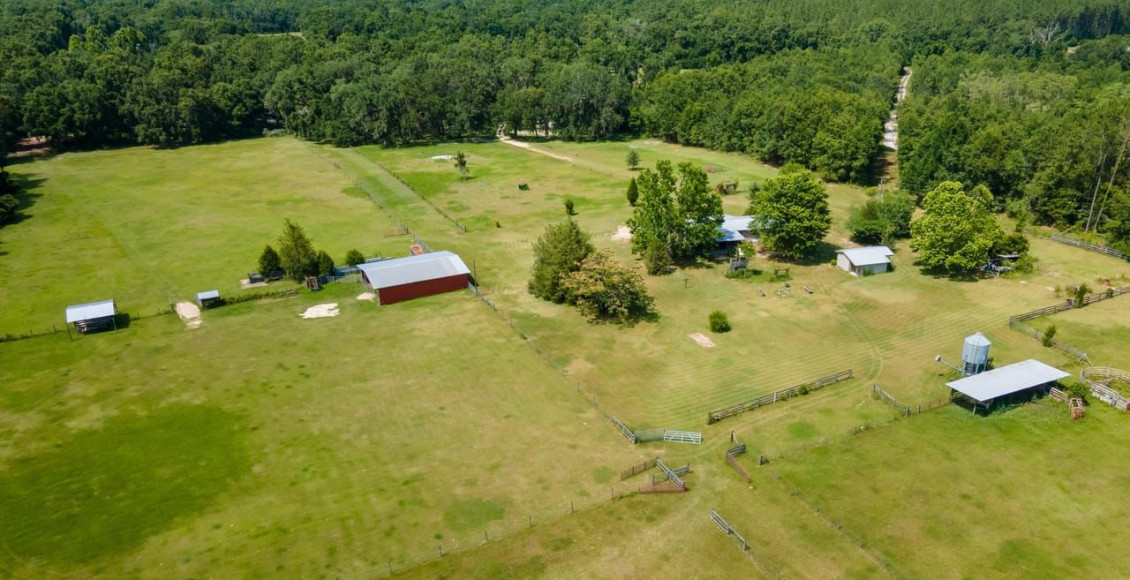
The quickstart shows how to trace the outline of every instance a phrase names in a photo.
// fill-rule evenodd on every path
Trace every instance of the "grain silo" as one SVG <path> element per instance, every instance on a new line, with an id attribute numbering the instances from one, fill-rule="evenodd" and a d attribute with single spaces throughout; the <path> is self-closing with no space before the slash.
<path id="1" fill-rule="evenodd" d="M 967 376 L 975 375 L 986 370 L 991 342 L 982 333 L 978 332 L 965 338 L 962 352 L 963 374 Z"/>

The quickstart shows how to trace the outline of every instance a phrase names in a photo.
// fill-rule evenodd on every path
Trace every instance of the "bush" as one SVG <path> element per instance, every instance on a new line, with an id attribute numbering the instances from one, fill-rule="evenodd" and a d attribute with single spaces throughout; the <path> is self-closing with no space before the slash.
<path id="1" fill-rule="evenodd" d="M 363 254 L 358 250 L 352 249 L 347 252 L 344 260 L 347 265 L 352 266 L 356 266 L 360 264 L 364 263 L 365 259 Z"/>
<path id="2" fill-rule="evenodd" d="M 1043 334 L 1041 341 L 1044 347 L 1050 347 L 1054 345 L 1054 336 L 1056 335 L 1057 329 L 1055 325 L 1051 323 L 1046 329 Z"/>
<path id="3" fill-rule="evenodd" d="M 672 262 L 665 246 L 661 244 L 652 244 L 645 249 L 643 256 L 647 272 L 649 275 L 658 275 L 666 273 Z"/>
<path id="4" fill-rule="evenodd" d="M 1072 398 L 1080 398 L 1085 399 L 1091 392 L 1090 388 L 1087 384 L 1080 381 L 1072 381 L 1072 382 L 1064 386 L 1063 390 Z"/>
<path id="5" fill-rule="evenodd" d="M 565 209 L 568 216 L 572 216 L 576 215 L 574 208 L 574 202 L 570 199 L 566 199 L 564 202 Z"/>
<path id="6" fill-rule="evenodd" d="M 1035 271 L 1036 267 L 1036 259 L 1029 253 L 1024 253 L 1017 259 L 1013 265 L 1013 272 L 1020 274 L 1029 274 Z"/>
<path id="7" fill-rule="evenodd" d="M 334 274 L 335 264 L 331 256 L 323 250 L 324 251 L 318 251 L 316 255 L 317 267 L 317 276 L 326 276 Z"/>
<path id="8" fill-rule="evenodd" d="M 282 268 L 281 260 L 279 254 L 268 244 L 259 257 L 258 264 L 259 271 L 265 275 L 278 270 Z"/>
<path id="9" fill-rule="evenodd" d="M 1085 284 L 1081 284 L 1076 287 L 1074 295 L 1074 308 L 1082 308 L 1084 304 L 1083 299 L 1091 292 L 1091 288 Z"/>
<path id="10" fill-rule="evenodd" d="M 710 330 L 715 333 L 724 333 L 731 330 L 731 326 L 728 320 L 728 317 L 723 311 L 715 310 L 709 314 L 708 320 Z"/>

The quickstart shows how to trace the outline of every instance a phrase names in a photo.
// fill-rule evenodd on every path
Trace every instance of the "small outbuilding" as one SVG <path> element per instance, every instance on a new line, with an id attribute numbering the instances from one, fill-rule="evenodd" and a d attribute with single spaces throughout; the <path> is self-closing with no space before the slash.
<path id="1" fill-rule="evenodd" d="M 1071 375 L 1034 359 L 1029 359 L 1024 361 L 1001 367 L 947 383 L 950 388 L 975 405 L 983 407 L 990 407 L 997 400 L 1019 394 L 1026 395 L 1037 392 L 1046 392 L 1049 385 Z"/>
<path id="2" fill-rule="evenodd" d="M 430 295 L 459 290 L 467 287 L 470 281 L 470 271 L 458 255 L 448 251 L 436 252 L 358 265 L 364 283 L 378 293 L 378 304 L 385 305 Z"/>
<path id="3" fill-rule="evenodd" d="M 890 258 L 894 253 L 891 249 L 885 246 L 870 246 L 872 247 L 852 248 L 837 251 L 837 266 L 842 269 L 855 275 L 876 274 L 888 271 L 890 264 Z"/>
<path id="4" fill-rule="evenodd" d="M 196 294 L 196 303 L 202 308 L 209 308 L 221 305 L 221 298 L 218 290 L 209 290 L 211 291 L 200 292 Z"/>
<path id="5" fill-rule="evenodd" d="M 115 303 L 113 299 L 68 306 L 66 310 L 66 322 L 73 325 L 78 332 L 83 333 L 112 329 L 117 330 L 116 317 L 117 313 Z"/>

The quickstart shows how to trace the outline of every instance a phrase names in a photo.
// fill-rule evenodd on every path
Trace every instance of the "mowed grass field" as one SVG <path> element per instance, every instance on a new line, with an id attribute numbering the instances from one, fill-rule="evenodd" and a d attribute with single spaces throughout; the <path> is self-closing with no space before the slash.
<path id="1" fill-rule="evenodd" d="M 353 246 L 370 254 L 405 255 L 408 238 L 384 236 L 402 221 L 433 248 L 460 252 L 502 317 L 463 292 L 384 307 L 357 300 L 358 284 L 331 285 L 321 293 L 207 311 L 201 328 L 189 329 L 173 315 L 141 319 L 123 331 L 68 341 L 66 334 L 0 344 L 0 498 L 0 571 L 13 577 L 372 577 L 394 573 L 423 578 L 634 577 L 884 577 L 883 561 L 908 577 L 1003 577 L 1008 567 L 1027 571 L 1035 548 L 1016 539 L 1019 520 L 1034 539 L 1057 538 L 1062 525 L 1110 513 L 1125 486 L 1114 463 L 1130 432 L 1122 415 L 1093 407 L 1084 422 L 1072 423 L 1060 405 L 1025 406 L 983 419 L 951 406 L 905 421 L 869 394 L 877 383 L 909 405 L 946 396 L 947 371 L 932 358 L 959 359 L 962 337 L 979 330 L 989 336 L 997 365 L 1035 357 L 1074 373 L 1081 365 L 1007 326 L 1008 315 L 1060 301 L 1055 286 L 1130 278 L 1130 264 L 1033 238 L 1041 270 L 1027 277 L 964 282 L 923 275 L 903 242 L 890 274 L 856 279 L 827 263 L 785 264 L 758 255 L 751 266 L 766 272 L 789 267 L 792 293 L 780 297 L 781 282 L 725 279 L 723 266 L 707 265 L 646 279 L 661 316 L 630 328 L 589 324 L 571 308 L 539 302 L 525 291 L 534 241 L 548 224 L 562 220 L 567 196 L 596 244 L 630 264 L 629 244 L 611 236 L 628 219 L 626 152 L 636 146 L 647 166 L 662 158 L 717 167 L 711 180 L 738 179 L 741 189 L 776 172 L 748 158 L 645 141 L 594 144 L 538 143 L 533 151 L 499 143 L 335 150 L 280 138 L 168 151 L 138 149 L 59 156 L 16 166 L 38 182 L 27 220 L 0 230 L 0 269 L 44 266 L 32 248 L 63 233 L 88 203 L 103 208 L 81 222 L 99 225 L 71 242 L 70 267 L 105 275 L 82 280 L 83 296 L 110 287 L 125 310 L 165 307 L 168 299 L 238 281 L 290 216 L 337 258 Z M 0 308 L 0 328 L 57 317 L 76 291 L 51 275 L 37 291 L 8 274 L 4 299 L 40 305 L 26 310 Z M 707 427 L 705 412 L 848 367 L 858 378 Z M 1125 297 L 1056 316 L 1095 316 L 1076 344 L 1111 366 L 1130 367 L 1123 350 L 1093 341 L 1124 329 Z M 569 383 L 575 381 L 631 426 L 702 430 L 704 445 L 649 444 L 632 448 Z M 620 482 L 619 470 L 655 455 L 692 468 L 688 495 L 632 496 L 654 471 Z M 1085 532 L 1046 563 L 1061 573 L 1076 562 L 1093 577 L 1125 576 L 1123 560 L 1078 556 L 1096 534 Z M 867 199 L 859 188 L 831 184 L 832 248 L 848 244 L 842 223 L 852 205 Z M 751 448 L 740 461 L 754 478 L 747 484 L 722 460 L 732 434 Z M 950 517 L 953 489 L 975 479 L 982 503 Z M 709 509 L 720 511 L 750 542 L 751 558 L 710 522 Z M 297 314 L 326 301 L 340 303 L 340 317 L 305 321 Z M 713 309 L 728 311 L 734 331 L 711 336 L 705 318 Z M 459 181 L 450 162 L 432 157 L 468 152 L 473 179 Z M 180 220 L 166 246 L 145 244 L 159 227 Z M 1103 525 L 1104 546 L 1126 543 L 1117 526 Z M 211 252 L 189 269 L 169 254 Z M 725 198 L 727 213 L 743 213 L 745 193 Z M 704 350 L 687 335 L 709 334 L 717 346 Z M 1019 494 L 1011 485 L 1018 473 L 1026 478 Z M 956 563 L 966 549 L 979 557 Z"/>
<path id="2" fill-rule="evenodd" d="M 408 239 L 384 237 L 398 227 L 340 173 L 300 141 L 282 138 L 255 140 L 170 150 L 140 148 L 84 153 L 70 153 L 43 160 L 29 160 L 9 168 L 35 185 L 29 191 L 32 203 L 21 222 L 0 229 L 0 279 L 7 280 L 0 296 L 0 333 L 18 334 L 62 324 L 66 305 L 114 298 L 122 311 L 149 313 L 168 306 L 169 300 L 192 299 L 196 292 L 218 288 L 224 295 L 240 290 L 239 280 L 256 268 L 259 255 L 267 243 L 276 247 L 286 217 L 302 225 L 316 246 L 341 262 L 349 249 L 356 248 L 368 255 L 408 255 Z"/>
<path id="3" fill-rule="evenodd" d="M 566 515 L 572 500 L 581 510 L 624 490 L 615 474 L 643 456 L 602 423 L 603 419 L 484 306 L 462 292 L 386 307 L 355 299 L 358 286 L 341 284 L 320 293 L 205 312 L 203 326 L 189 330 L 173 315 L 137 321 L 127 330 L 70 340 L 63 334 L 0 345 L 0 533 L 0 570 L 13 577 L 366 577 L 431 558 L 440 545 L 448 551 L 481 544 L 485 532 L 497 535 Z M 310 305 L 337 301 L 341 316 L 307 321 L 298 315 Z"/>

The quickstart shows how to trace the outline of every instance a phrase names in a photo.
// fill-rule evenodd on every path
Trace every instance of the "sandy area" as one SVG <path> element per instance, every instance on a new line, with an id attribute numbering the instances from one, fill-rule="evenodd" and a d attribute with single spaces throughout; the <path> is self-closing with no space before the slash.
<path id="1" fill-rule="evenodd" d="M 770 316 L 768 312 L 764 311 L 758 311 L 758 313 L 757 313 L 759 317 L 766 318 Z"/>
<path id="2" fill-rule="evenodd" d="M 330 317 L 337 317 L 340 313 L 337 303 L 328 303 L 310 307 L 305 312 L 300 315 L 303 319 L 308 319 Z"/>
<path id="3" fill-rule="evenodd" d="M 175 310 L 180 318 L 185 321 L 187 328 L 195 328 L 200 326 L 202 322 L 200 318 L 200 309 L 194 302 L 178 302 L 175 306 Z"/>
<path id="4" fill-rule="evenodd" d="M 702 347 L 705 348 L 712 348 L 716 345 L 710 338 L 701 333 L 693 333 L 688 336 Z"/>
<path id="5" fill-rule="evenodd" d="M 357 300 L 374 301 L 377 296 L 375 293 L 370 292 L 366 292 L 361 294 L 356 297 Z"/>
<path id="6" fill-rule="evenodd" d="M 499 134 L 498 138 L 500 142 L 551 157 L 557 159 L 565 161 L 572 161 L 572 159 L 568 157 L 552 153 L 532 146 L 528 143 L 514 140 L 507 136 Z"/>
<path id="7" fill-rule="evenodd" d="M 613 241 L 630 241 L 631 237 L 631 232 L 628 226 L 624 225 L 620 225 L 614 234 L 612 234 L 611 239 Z"/>
<path id="8" fill-rule="evenodd" d="M 447 161 L 452 160 L 456 157 L 453 155 L 436 155 L 429 158 L 434 161 Z"/>

